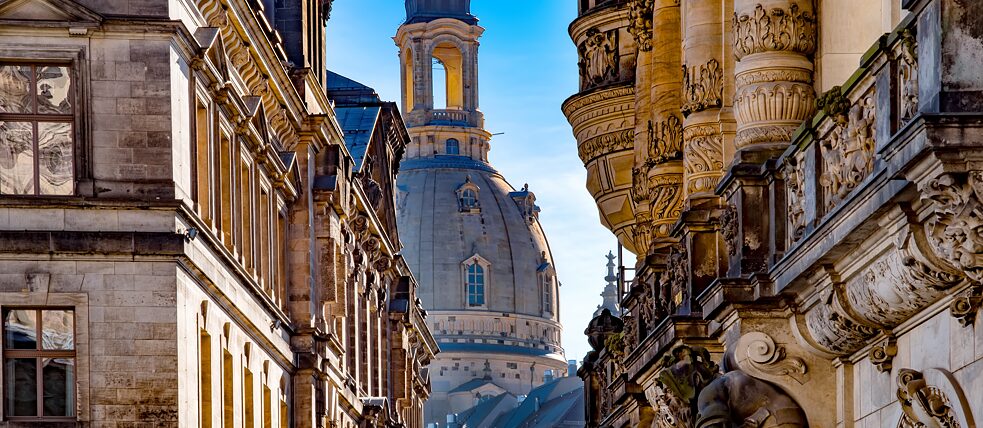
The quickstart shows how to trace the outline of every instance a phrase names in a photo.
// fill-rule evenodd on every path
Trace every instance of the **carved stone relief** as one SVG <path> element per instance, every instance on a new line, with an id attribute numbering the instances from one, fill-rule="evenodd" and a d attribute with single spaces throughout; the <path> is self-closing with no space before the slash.
<path id="1" fill-rule="evenodd" d="M 980 308 L 983 303 L 983 286 L 977 284 L 954 298 L 950 305 L 950 314 L 957 319 L 961 326 L 966 327 L 974 324 Z"/>
<path id="2" fill-rule="evenodd" d="M 713 125 L 699 125 L 685 128 L 683 132 L 684 146 L 684 153 L 683 158 L 686 178 L 687 194 L 706 193 L 712 193 L 719 182 L 723 167 L 723 137 Z"/>
<path id="3" fill-rule="evenodd" d="M 710 59 L 707 63 L 691 67 L 683 66 L 684 100 L 681 110 L 684 116 L 711 108 L 721 107 L 722 103 L 723 77 L 723 70 L 719 62 L 715 59 Z"/>
<path id="4" fill-rule="evenodd" d="M 876 143 L 875 138 L 876 101 L 874 93 L 869 93 L 845 112 L 835 112 L 833 128 L 823 140 L 820 146 L 823 160 L 823 170 L 820 181 L 823 191 L 823 198 L 827 212 L 840 204 L 873 170 Z M 833 91 L 840 91 L 837 87 Z"/>
<path id="5" fill-rule="evenodd" d="M 798 242 L 804 235 L 806 229 L 805 206 L 806 202 L 805 191 L 805 180 L 806 180 L 804 152 L 799 151 L 792 157 L 787 159 L 786 169 L 787 173 L 786 184 L 787 188 L 789 229 L 790 233 L 789 236 L 791 243 Z"/>
<path id="6" fill-rule="evenodd" d="M 903 413 L 898 423 L 898 428 L 968 428 L 976 426 L 973 413 L 965 399 L 965 395 L 952 374 L 942 369 L 929 369 L 924 373 L 906 368 L 899 370 L 897 381 L 897 394 Z"/>
<path id="7" fill-rule="evenodd" d="M 677 244 L 671 248 L 666 264 L 666 269 L 660 286 L 667 291 L 673 307 L 678 307 L 682 304 L 690 297 L 688 287 L 689 271 L 688 254 L 685 246 L 681 244 Z"/>
<path id="8" fill-rule="evenodd" d="M 758 4 L 751 13 L 740 14 L 734 13 L 733 24 L 735 35 L 735 55 L 739 59 L 752 54 L 770 51 L 789 51 L 809 55 L 815 51 L 816 45 L 816 33 L 817 19 L 813 12 L 802 10 L 796 3 L 792 3 L 788 9 L 775 8 L 767 11 L 762 4 Z"/>
<path id="9" fill-rule="evenodd" d="M 738 241 L 739 225 L 737 208 L 732 204 L 727 204 L 721 214 L 720 220 L 721 224 L 721 235 L 724 239 L 728 254 L 733 257 L 736 256 L 739 249 Z"/>
<path id="10" fill-rule="evenodd" d="M 666 119 L 655 125 L 651 120 L 648 124 L 648 142 L 649 146 L 648 155 L 650 164 L 657 164 L 680 159 L 682 158 L 682 145 L 683 139 L 682 122 L 676 115 L 669 115 Z"/>
<path id="11" fill-rule="evenodd" d="M 708 351 L 703 348 L 680 345 L 663 357 L 656 383 L 645 390 L 645 395 L 657 414 L 652 427 L 667 428 L 686 428 L 694 426 L 695 416 L 693 410 L 702 390 L 719 376 L 719 367 L 712 360 Z"/>
<path id="12" fill-rule="evenodd" d="M 648 178 L 651 197 L 650 201 L 652 228 L 651 233 L 653 239 L 669 236 L 672 226 L 680 217 L 683 205 L 682 190 L 682 174 L 668 174 Z"/>
<path id="13" fill-rule="evenodd" d="M 983 282 L 983 204 L 983 171 L 971 171 L 967 173 L 945 173 L 930 181 L 921 188 L 923 197 L 935 202 L 935 213 L 925 224 L 925 231 L 936 254 L 959 269 L 976 282 Z"/>
<path id="14" fill-rule="evenodd" d="M 632 173 L 633 180 L 632 193 L 632 200 L 636 203 L 644 203 L 648 201 L 650 197 L 648 186 L 647 170 L 640 168 L 633 168 Z"/>
<path id="15" fill-rule="evenodd" d="M 603 134 L 580 143 L 578 150 L 579 156 L 584 163 L 586 163 L 600 156 L 624 150 L 628 150 L 632 148 L 634 143 L 634 132 L 631 128 L 613 133 Z"/>
<path id="16" fill-rule="evenodd" d="M 595 27 L 586 32 L 586 39 L 579 48 L 581 55 L 580 66 L 584 89 L 596 87 L 616 80 L 618 76 L 619 55 L 618 50 L 618 30 L 600 31 Z"/>
<path id="17" fill-rule="evenodd" d="M 891 371 L 893 359 L 897 356 L 898 350 L 896 340 L 893 335 L 889 335 L 888 337 L 878 344 L 871 348 L 868 355 L 871 362 L 878 371 L 882 373 Z"/>
<path id="18" fill-rule="evenodd" d="M 633 37 L 639 50 L 644 51 L 650 51 L 652 48 L 651 42 L 653 30 L 653 14 L 654 0 L 631 0 L 628 6 L 629 22 L 628 31 Z"/>
<path id="19" fill-rule="evenodd" d="M 902 34 L 902 40 L 900 46 L 900 52 L 898 52 L 898 61 L 899 119 L 902 126 L 908 123 L 918 112 L 918 71 L 917 42 L 911 30 L 905 30 Z"/>
<path id="20" fill-rule="evenodd" d="M 789 395 L 774 385 L 752 377 L 737 369 L 721 376 L 705 387 L 698 396 L 698 417 L 694 428 L 719 428 L 742 427 L 769 428 L 806 428 L 808 424 L 804 411 Z"/>
<path id="21" fill-rule="evenodd" d="M 781 377 L 789 376 L 801 385 L 807 380 L 807 366 L 801 358 L 793 357 L 787 357 L 785 348 L 777 344 L 771 336 L 761 332 L 751 332 L 741 336 L 734 348 L 737 364 L 745 371 L 752 374 L 758 373 Z"/>

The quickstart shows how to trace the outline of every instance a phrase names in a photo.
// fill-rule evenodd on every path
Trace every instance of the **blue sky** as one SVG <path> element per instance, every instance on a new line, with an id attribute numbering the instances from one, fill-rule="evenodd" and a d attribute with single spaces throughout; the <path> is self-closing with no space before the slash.
<path id="1" fill-rule="evenodd" d="M 485 114 L 487 129 L 493 133 L 505 133 L 492 139 L 490 160 L 517 189 L 528 182 L 542 210 L 540 218 L 549 238 L 560 282 L 561 318 L 564 327 L 563 342 L 568 359 L 581 360 L 589 349 L 583 331 L 600 301 L 606 272 L 604 255 L 616 247 L 616 239 L 599 222 L 596 206 L 584 186 L 586 173 L 576 151 L 576 142 L 560 108 L 561 102 L 577 91 L 578 79 L 576 51 L 567 34 L 567 27 L 576 15 L 576 2 L 572 0 L 473 0 L 472 11 L 486 30 L 480 42 L 479 63 L 480 108 Z M 332 17 L 328 24 L 327 56 L 330 69 L 376 89 L 385 100 L 400 101 L 398 50 L 391 39 L 404 18 L 405 10 L 401 0 L 339 0 L 334 2 Z"/>

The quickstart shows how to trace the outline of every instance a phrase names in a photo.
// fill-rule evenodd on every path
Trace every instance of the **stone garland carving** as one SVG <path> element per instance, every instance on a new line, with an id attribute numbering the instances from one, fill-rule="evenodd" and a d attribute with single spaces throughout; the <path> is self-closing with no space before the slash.
<path id="1" fill-rule="evenodd" d="M 580 66 L 584 89 L 592 88 L 610 82 L 618 77 L 618 52 L 617 29 L 602 32 L 595 28 L 587 30 L 585 42 L 580 45 L 581 58 Z"/>
<path id="2" fill-rule="evenodd" d="M 962 397 L 950 397 L 937 386 L 929 386 L 923 373 L 910 369 L 900 369 L 898 375 L 897 382 L 898 386 L 897 395 L 902 408 L 903 414 L 899 423 L 899 428 L 939 427 L 944 428 L 963 428 L 957 417 L 956 409 L 950 399 L 962 400 Z"/>
<path id="3" fill-rule="evenodd" d="M 950 314 L 957 319 L 961 326 L 966 327 L 974 324 L 980 308 L 983 303 L 983 286 L 979 285 L 974 285 L 968 290 L 956 297 L 950 304 Z"/>
<path id="4" fill-rule="evenodd" d="M 980 232 L 983 228 L 983 171 L 971 171 L 967 173 L 945 173 L 930 181 L 920 189 L 924 197 L 935 203 L 935 214 L 925 224 L 925 230 L 929 241 L 936 254 L 959 269 L 976 282 L 983 282 L 983 239 Z"/>
<path id="5" fill-rule="evenodd" d="M 786 167 L 787 175 L 786 184 L 787 188 L 789 229 L 790 233 L 789 238 L 792 244 L 798 241 L 805 235 L 806 225 L 805 211 L 804 207 L 806 203 L 805 190 L 805 182 L 806 178 L 804 153 L 800 151 L 790 158 L 786 159 Z"/>
<path id="6" fill-rule="evenodd" d="M 845 112 L 835 112 L 833 128 L 822 142 L 820 147 L 823 161 L 820 182 L 827 212 L 839 205 L 873 171 L 876 142 L 875 137 L 875 127 L 876 103 L 874 93 L 869 93 Z"/>
<path id="7" fill-rule="evenodd" d="M 666 119 L 656 125 L 650 120 L 648 124 L 648 162 L 653 165 L 681 159 L 682 155 L 683 131 L 681 119 L 674 115 L 669 115 Z"/>
<path id="8" fill-rule="evenodd" d="M 720 225 L 721 235 L 726 245 L 728 254 L 732 257 L 737 255 L 739 248 L 738 238 L 739 228 L 738 213 L 735 205 L 731 204 L 727 204 L 722 211 L 720 218 Z"/>
<path id="9" fill-rule="evenodd" d="M 683 65 L 684 103 L 681 108 L 684 117 L 696 112 L 712 108 L 719 108 L 722 104 L 723 78 L 723 70 L 719 62 L 715 59 L 710 59 L 706 64 L 690 67 Z"/>
<path id="10" fill-rule="evenodd" d="M 651 234 L 653 239 L 669 236 L 673 224 L 677 221 L 681 214 L 683 205 L 682 190 L 682 176 L 678 174 L 668 174 L 649 178 L 651 218 L 652 226 Z"/>
<path id="11" fill-rule="evenodd" d="M 800 384 L 804 384 L 806 380 L 807 366 L 801 358 L 786 356 L 785 348 L 776 344 L 772 337 L 762 332 L 751 332 L 741 336 L 734 348 L 739 352 L 736 356 L 738 365 L 746 371 L 753 373 L 754 371 L 773 376 L 790 377 Z"/>
<path id="12" fill-rule="evenodd" d="M 896 340 L 893 335 L 889 335 L 884 341 L 871 348 L 868 355 L 871 362 L 880 373 L 891 372 L 893 359 L 897 356 L 898 350 Z"/>
<path id="13" fill-rule="evenodd" d="M 723 169 L 723 136 L 711 125 L 701 125 L 684 128 L 683 135 L 685 148 L 683 157 L 684 167 L 687 183 L 687 191 L 689 195 L 705 192 L 712 193 L 719 182 Z"/>
<path id="14" fill-rule="evenodd" d="M 629 150 L 633 148 L 634 140 L 634 130 L 628 129 L 614 133 L 604 134 L 587 140 L 581 143 L 578 148 L 578 155 L 585 164 L 600 156 L 624 150 Z"/>
<path id="15" fill-rule="evenodd" d="M 901 36 L 900 52 L 898 54 L 898 63 L 899 117 L 902 126 L 908 123 L 918 112 L 918 72 L 917 41 L 911 30 L 905 29 Z"/>
<path id="16" fill-rule="evenodd" d="M 779 8 L 767 10 L 759 3 L 750 14 L 741 14 L 735 13 L 732 21 L 735 34 L 735 54 L 739 60 L 752 54 L 770 51 L 786 51 L 809 55 L 815 51 L 817 39 L 817 20 L 815 15 L 808 11 L 801 10 L 797 4 L 792 3 L 787 10 Z"/>
<path id="17" fill-rule="evenodd" d="M 632 35 L 639 50 L 644 51 L 649 51 L 653 48 L 651 43 L 653 32 L 653 16 L 654 0 L 631 0 L 628 6 L 629 25 L 627 31 Z"/>
<path id="18" fill-rule="evenodd" d="M 800 69 L 767 69 L 763 70 L 758 70 L 747 72 L 742 72 L 735 77 L 735 82 L 737 87 L 743 87 L 756 84 L 776 82 L 799 82 L 808 83 L 812 82 L 812 75 L 809 71 Z"/>

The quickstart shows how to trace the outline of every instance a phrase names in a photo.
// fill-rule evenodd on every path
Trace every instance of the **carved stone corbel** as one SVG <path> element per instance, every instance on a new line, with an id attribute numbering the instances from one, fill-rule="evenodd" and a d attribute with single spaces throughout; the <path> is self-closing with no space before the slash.
<path id="1" fill-rule="evenodd" d="M 898 428 L 919 428 L 928 427 L 951 428 L 968 428 L 976 426 L 972 411 L 966 401 L 965 395 L 952 374 L 941 369 L 929 369 L 924 373 L 906 368 L 899 370 L 897 381 L 898 387 L 897 394 L 903 413 L 898 424 Z"/>
<path id="2" fill-rule="evenodd" d="M 935 214 L 925 223 L 925 231 L 933 248 L 938 256 L 961 270 L 969 277 L 977 282 L 983 281 L 983 234 L 979 233 L 983 230 L 983 171 L 971 171 L 963 173 L 943 173 L 920 187 L 924 197 L 935 203 Z"/>
<path id="3" fill-rule="evenodd" d="M 752 374 L 756 372 L 766 375 L 782 377 L 786 376 L 790 377 L 800 384 L 804 384 L 807 380 L 807 366 L 801 358 L 786 356 L 786 348 L 775 343 L 772 337 L 762 332 L 750 332 L 741 336 L 735 347 L 735 358 L 739 367 L 745 371 Z"/>
<path id="4" fill-rule="evenodd" d="M 898 351 L 896 339 L 893 335 L 890 335 L 879 344 L 871 348 L 868 355 L 871 362 L 877 369 L 880 373 L 890 372 L 892 368 L 892 363 L 895 356 L 897 356 Z"/>
<path id="5" fill-rule="evenodd" d="M 983 285 L 977 284 L 959 295 L 950 303 L 950 314 L 957 319 L 961 326 L 965 327 L 973 325 L 979 310 L 983 301 Z"/>

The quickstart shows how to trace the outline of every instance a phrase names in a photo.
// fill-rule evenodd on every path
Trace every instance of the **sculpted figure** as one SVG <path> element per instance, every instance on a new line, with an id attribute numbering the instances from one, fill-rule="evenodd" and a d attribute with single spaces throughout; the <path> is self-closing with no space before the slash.
<path id="1" fill-rule="evenodd" d="M 600 84 L 604 82 L 610 74 L 615 70 L 617 59 L 617 46 L 615 41 L 616 33 L 603 33 L 595 29 L 591 29 L 588 33 L 585 45 L 585 56 L 584 60 L 587 77 L 594 84 Z"/>
<path id="2" fill-rule="evenodd" d="M 799 405 L 790 397 L 778 388 L 768 383 L 750 376 L 739 370 L 729 372 L 713 381 L 701 391 L 698 401 L 698 414 L 696 428 L 808 428 L 807 418 Z"/>

